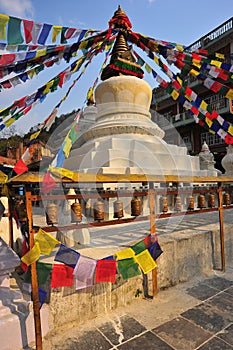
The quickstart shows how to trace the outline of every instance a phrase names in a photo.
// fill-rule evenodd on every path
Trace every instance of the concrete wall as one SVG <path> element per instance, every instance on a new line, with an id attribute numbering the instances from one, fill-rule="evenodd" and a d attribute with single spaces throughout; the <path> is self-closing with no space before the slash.
<path id="1" fill-rule="evenodd" d="M 158 289 L 164 289 L 189 280 L 196 276 L 201 276 L 209 273 L 214 269 L 221 269 L 221 255 L 219 231 L 215 225 L 215 229 L 208 230 L 207 226 L 206 230 L 194 231 L 191 230 L 166 234 L 160 236 L 160 244 L 164 252 L 157 260 L 158 265 L 157 269 Z M 44 307 L 49 307 L 49 324 L 50 330 L 58 328 L 63 325 L 71 323 L 80 324 L 99 315 L 131 303 L 137 297 L 141 298 L 143 294 L 142 281 L 142 277 L 140 276 L 124 281 L 120 277 L 115 284 L 107 283 L 99 283 L 85 290 L 76 291 L 75 286 L 71 287 L 52 289 L 50 296 L 50 303 Z M 226 265 L 232 265 L 233 247 L 233 225 L 225 225 L 224 229 L 225 233 L 225 243 Z M 152 294 L 151 272 L 148 276 L 149 284 L 149 294 Z"/>

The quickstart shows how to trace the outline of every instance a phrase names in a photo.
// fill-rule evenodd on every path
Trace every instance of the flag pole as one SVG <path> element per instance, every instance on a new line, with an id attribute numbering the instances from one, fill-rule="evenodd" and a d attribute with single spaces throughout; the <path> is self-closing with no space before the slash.
<path id="1" fill-rule="evenodd" d="M 31 267 L 31 278 L 32 294 L 33 308 L 34 316 L 35 336 L 36 346 L 36 350 L 42 350 L 42 334 L 41 327 L 40 310 L 40 306 L 38 288 L 38 283 L 36 266 L 36 262 L 35 262 L 30 265 Z M 32 249 L 34 245 L 34 235 L 32 227 L 32 208 L 31 191 L 26 187 L 25 186 L 26 208 L 28 224 L 29 243 L 30 249 Z"/>
<path id="2" fill-rule="evenodd" d="M 155 193 L 154 186 L 153 182 L 149 182 L 149 198 L 150 216 L 150 233 L 152 237 L 152 240 L 154 240 L 156 231 L 155 216 Z M 155 267 L 152 271 L 152 282 L 153 292 L 153 296 L 156 296 L 158 291 L 157 288 L 157 268 Z"/>

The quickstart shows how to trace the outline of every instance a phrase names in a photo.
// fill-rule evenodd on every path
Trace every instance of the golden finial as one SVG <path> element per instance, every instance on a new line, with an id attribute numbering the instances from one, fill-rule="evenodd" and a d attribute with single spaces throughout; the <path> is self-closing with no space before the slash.
<path id="1" fill-rule="evenodd" d="M 121 9 L 120 5 L 118 5 L 118 9 L 114 12 L 114 17 L 116 15 L 125 14 L 125 12 Z"/>

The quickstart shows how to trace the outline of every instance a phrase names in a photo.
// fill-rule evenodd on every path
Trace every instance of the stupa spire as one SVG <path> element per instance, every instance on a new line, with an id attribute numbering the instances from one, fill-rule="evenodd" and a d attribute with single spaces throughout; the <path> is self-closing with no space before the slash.
<path id="1" fill-rule="evenodd" d="M 101 77 L 102 81 L 114 76 L 125 75 L 130 75 L 142 78 L 144 73 L 140 66 L 135 61 L 135 59 L 131 51 L 131 47 L 127 43 L 127 37 L 128 31 L 132 28 L 132 24 L 124 12 L 119 5 L 117 11 L 114 12 L 114 16 L 110 19 L 109 24 L 109 29 L 119 30 L 112 52 L 111 57 L 110 63 L 106 66 L 102 73 Z"/>

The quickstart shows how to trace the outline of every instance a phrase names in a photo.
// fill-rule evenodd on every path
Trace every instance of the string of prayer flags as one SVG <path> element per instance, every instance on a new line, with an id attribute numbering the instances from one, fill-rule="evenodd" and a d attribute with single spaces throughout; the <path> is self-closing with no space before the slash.
<path id="1" fill-rule="evenodd" d="M 117 263 L 117 267 L 118 271 L 121 275 L 124 280 L 140 275 L 141 273 L 136 262 L 134 258 L 129 258 L 127 259 L 118 260 Z"/>
<path id="2" fill-rule="evenodd" d="M 35 238 L 35 242 L 38 242 L 40 249 L 41 254 L 48 255 L 50 255 L 52 251 L 57 244 L 60 244 L 60 242 L 50 234 L 46 232 L 40 228 Z"/>
<path id="3" fill-rule="evenodd" d="M 104 260 L 99 260 L 97 261 L 96 270 L 96 274 L 95 281 L 98 282 L 109 282 L 114 283 L 116 278 L 116 266 L 117 268 L 116 260 L 112 260 L 102 259 Z"/>
<path id="4" fill-rule="evenodd" d="M 51 282 L 51 288 L 68 287 L 72 286 L 73 284 L 74 277 L 73 274 L 74 269 L 71 267 L 66 265 L 60 264 L 53 264 Z"/>
<path id="5" fill-rule="evenodd" d="M 89 287 L 93 285 L 94 283 L 94 275 L 96 267 L 97 261 L 94 259 L 84 256 L 80 255 L 80 256 L 74 270 L 74 275 L 76 282 L 76 290 L 77 290 Z"/>
<path id="6" fill-rule="evenodd" d="M 27 265 L 29 265 L 28 266 L 37 261 L 40 257 L 40 247 L 38 242 L 35 242 L 34 246 L 22 257 L 21 256 L 21 261 Z"/>
<path id="7" fill-rule="evenodd" d="M 138 264 L 142 270 L 144 274 L 146 274 L 153 270 L 157 265 L 147 249 L 143 251 L 142 252 L 135 256 L 135 259 Z"/>
<path id="8" fill-rule="evenodd" d="M 61 244 L 58 251 L 57 252 L 54 259 L 55 261 L 64 263 L 65 264 L 74 268 L 75 267 L 77 263 L 79 258 L 80 258 L 80 254 L 74 250 L 65 246 L 66 245 Z"/>

